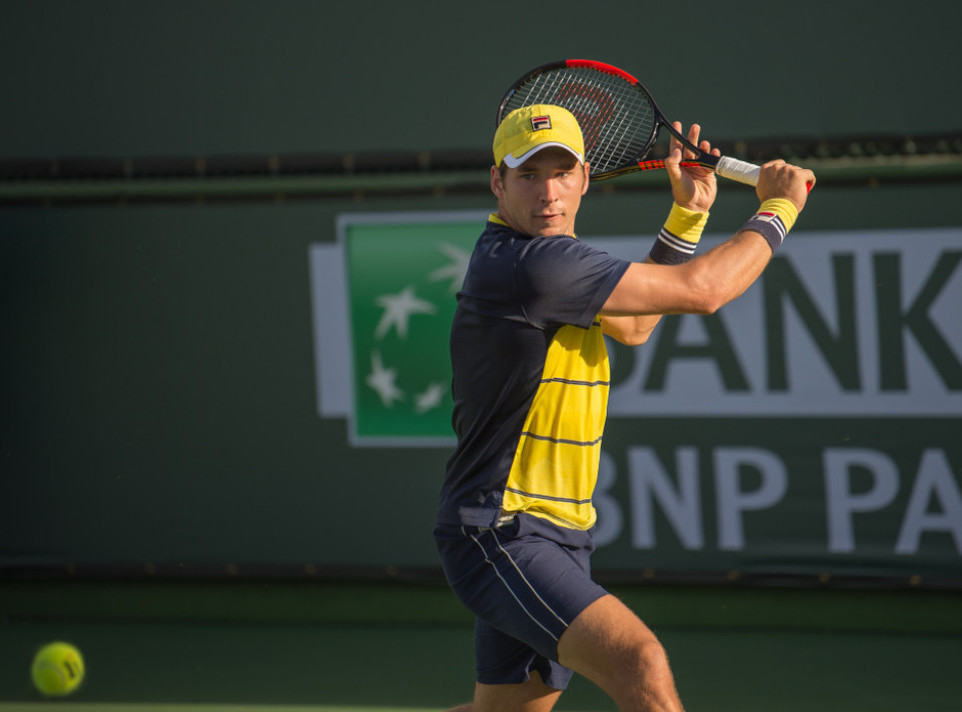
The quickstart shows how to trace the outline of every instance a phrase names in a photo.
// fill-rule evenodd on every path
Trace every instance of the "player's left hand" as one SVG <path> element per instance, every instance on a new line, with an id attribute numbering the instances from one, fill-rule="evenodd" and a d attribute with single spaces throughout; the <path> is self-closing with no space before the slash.
<path id="1" fill-rule="evenodd" d="M 698 166 L 680 166 L 682 160 L 692 160 L 696 155 L 675 138 L 671 138 L 669 155 L 664 162 L 669 176 L 674 201 L 682 207 L 698 212 L 708 212 L 713 204 L 717 194 L 717 186 L 714 171 L 710 168 Z M 719 149 L 712 149 L 709 142 L 705 140 L 700 141 L 700 126 L 693 123 L 688 132 L 688 138 L 691 143 L 699 147 L 702 151 L 716 156 L 721 155 Z M 674 122 L 673 125 L 679 132 L 683 130 L 680 122 Z"/>

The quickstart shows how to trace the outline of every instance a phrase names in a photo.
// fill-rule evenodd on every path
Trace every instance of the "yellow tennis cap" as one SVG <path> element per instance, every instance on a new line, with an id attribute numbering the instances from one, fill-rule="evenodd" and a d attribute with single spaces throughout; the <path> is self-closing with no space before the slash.
<path id="1" fill-rule="evenodd" d="M 584 144 L 582 132 L 574 116 L 567 110 L 559 106 L 543 104 L 522 107 L 511 112 L 502 120 L 495 133 L 493 144 L 495 164 L 499 166 L 502 161 L 510 168 L 518 167 L 539 151 L 550 146 L 556 146 L 567 150 L 577 158 L 580 163 L 584 163 Z"/>

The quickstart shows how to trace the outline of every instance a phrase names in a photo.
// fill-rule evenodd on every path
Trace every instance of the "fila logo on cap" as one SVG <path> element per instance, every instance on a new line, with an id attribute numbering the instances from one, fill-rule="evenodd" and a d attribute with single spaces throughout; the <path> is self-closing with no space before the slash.
<path id="1" fill-rule="evenodd" d="M 550 116 L 546 115 L 531 117 L 531 126 L 534 131 L 547 129 L 551 129 L 551 121 Z"/>

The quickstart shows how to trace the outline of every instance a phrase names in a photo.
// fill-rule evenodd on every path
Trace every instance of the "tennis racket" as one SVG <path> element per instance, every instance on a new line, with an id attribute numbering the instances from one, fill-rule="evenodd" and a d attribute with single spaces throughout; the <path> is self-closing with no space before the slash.
<path id="1" fill-rule="evenodd" d="M 601 180 L 633 172 L 664 168 L 664 160 L 644 160 L 657 140 L 660 127 L 664 127 L 686 147 L 696 154 L 696 158 L 681 165 L 699 165 L 713 169 L 717 175 L 753 186 L 758 182 L 759 166 L 732 158 L 704 153 L 673 127 L 657 106 L 651 95 L 637 79 L 626 72 L 608 64 L 587 60 L 565 60 L 544 65 L 529 72 L 516 81 L 503 97 L 497 112 L 497 125 L 510 111 L 533 104 L 553 104 L 569 110 L 577 120 L 584 135 L 586 160 L 590 165 L 590 179 Z"/>

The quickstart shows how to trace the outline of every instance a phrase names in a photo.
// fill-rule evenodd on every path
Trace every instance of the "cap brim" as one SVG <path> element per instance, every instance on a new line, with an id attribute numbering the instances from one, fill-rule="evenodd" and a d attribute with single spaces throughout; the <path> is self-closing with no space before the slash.
<path id="1" fill-rule="evenodd" d="M 530 149 L 519 157 L 515 157 L 509 153 L 504 156 L 503 161 L 510 168 L 517 168 L 538 152 L 549 147 L 556 147 L 564 149 L 574 156 L 580 163 L 584 164 L 584 157 L 569 146 L 560 142 L 545 142 L 537 145 Z"/>

